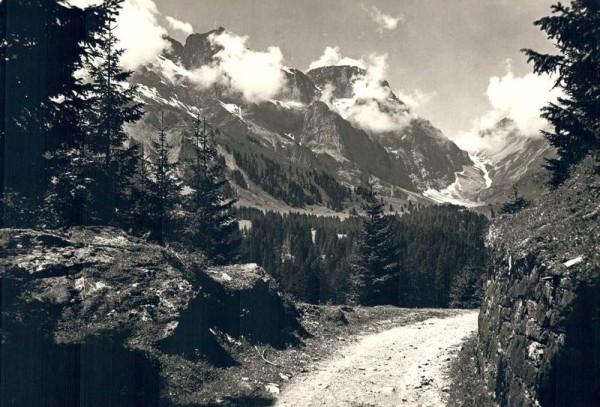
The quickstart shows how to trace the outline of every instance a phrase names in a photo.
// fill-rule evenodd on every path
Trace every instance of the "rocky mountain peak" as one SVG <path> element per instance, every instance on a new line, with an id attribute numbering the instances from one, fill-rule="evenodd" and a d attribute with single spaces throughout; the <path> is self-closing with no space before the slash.
<path id="1" fill-rule="evenodd" d="M 290 100 L 299 102 L 305 104 L 309 104 L 319 96 L 319 91 L 312 80 L 308 76 L 298 69 L 285 67 L 283 70 L 285 78 L 285 85 L 278 98 L 282 100 Z"/>
<path id="2" fill-rule="evenodd" d="M 211 35 L 219 35 L 226 31 L 222 26 L 216 29 L 205 33 L 195 33 L 188 36 L 182 52 L 181 60 L 185 68 L 190 69 L 196 68 L 205 65 L 209 64 L 212 60 L 215 54 L 222 50 L 221 46 L 213 44 L 210 40 Z"/>
<path id="3" fill-rule="evenodd" d="M 181 60 L 184 48 L 183 44 L 169 36 L 166 35 L 162 37 L 169 42 L 171 48 L 163 50 L 163 55 L 167 58 L 177 63 L 181 62 Z"/>
<path id="4" fill-rule="evenodd" d="M 334 87 L 332 96 L 336 98 L 349 98 L 353 97 L 353 80 L 357 77 L 366 75 L 366 70 L 356 66 L 343 65 L 341 66 L 327 66 L 313 69 L 307 72 L 307 76 L 314 82 L 317 87 L 323 89 L 328 85 Z"/>

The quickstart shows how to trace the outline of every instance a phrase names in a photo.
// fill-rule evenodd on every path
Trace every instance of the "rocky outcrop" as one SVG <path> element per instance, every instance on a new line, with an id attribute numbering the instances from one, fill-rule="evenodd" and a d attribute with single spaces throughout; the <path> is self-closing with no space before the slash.
<path id="1" fill-rule="evenodd" d="M 316 86 L 323 90 L 324 90 L 327 85 L 331 86 L 332 97 L 337 98 L 352 98 L 354 95 L 354 89 L 353 82 L 356 78 L 364 76 L 367 73 L 365 69 L 354 66 L 345 65 L 341 66 L 327 66 L 318 68 L 308 71 L 306 75 L 313 81 Z"/>
<path id="2" fill-rule="evenodd" d="M 226 30 L 222 27 L 202 34 L 196 33 L 189 35 L 183 48 L 181 58 L 183 65 L 188 69 L 192 69 L 197 68 L 203 65 L 207 65 L 211 63 L 215 54 L 222 50 L 222 47 L 214 44 L 211 40 L 211 36 L 215 35 L 216 36 L 220 35 Z"/>
<path id="3" fill-rule="evenodd" d="M 499 218 L 490 229 L 489 241 L 493 249 L 493 275 L 488 284 L 479 319 L 478 361 L 480 372 L 502 406 L 585 406 L 600 405 L 600 287 L 600 258 L 598 243 L 600 239 L 600 179 L 595 159 L 588 158 L 565 185 L 543 197 L 538 205 L 513 216 Z"/>
<path id="4" fill-rule="evenodd" d="M 274 281 L 255 265 L 243 265 L 205 270 L 201 260 L 144 242 L 112 228 L 74 228 L 60 231 L 0 230 L 0 279 L 2 299 L 1 352 L 2 389 L 0 403 L 4 406 L 46 405 L 51 406 L 89 405 L 94 406 L 155 406 L 169 398 L 173 380 L 181 387 L 180 369 L 189 368 L 185 380 L 197 387 L 207 380 L 211 366 L 230 366 L 238 363 L 227 349 L 227 337 L 250 343 L 263 343 L 281 347 L 289 343 L 297 343 L 303 331 L 296 319 L 296 309 L 278 295 Z M 179 388 L 179 392 L 192 391 Z"/>
<path id="5" fill-rule="evenodd" d="M 277 98 L 279 100 L 290 100 L 299 102 L 305 104 L 309 104 L 319 96 L 319 91 L 311 79 L 300 70 L 293 68 L 284 68 L 283 72 L 285 77 L 285 83 L 283 88 Z"/>

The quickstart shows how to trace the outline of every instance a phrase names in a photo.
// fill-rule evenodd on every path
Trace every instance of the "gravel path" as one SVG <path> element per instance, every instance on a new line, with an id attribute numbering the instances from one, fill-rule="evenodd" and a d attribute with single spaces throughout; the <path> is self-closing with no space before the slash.
<path id="1" fill-rule="evenodd" d="M 297 377 L 284 388 L 275 405 L 291 407 L 314 406 L 437 406 L 444 405 L 443 394 L 448 384 L 446 373 L 447 366 L 464 338 L 477 329 L 477 311 L 459 311 L 446 318 L 433 318 L 415 324 L 393 328 L 376 334 L 359 337 L 357 342 L 340 348 L 334 357 L 319 364 L 317 370 Z"/>

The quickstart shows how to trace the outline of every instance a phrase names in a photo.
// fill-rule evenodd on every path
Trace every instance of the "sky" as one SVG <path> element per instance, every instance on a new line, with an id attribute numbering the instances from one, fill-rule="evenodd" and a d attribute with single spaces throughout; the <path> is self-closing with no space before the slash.
<path id="1" fill-rule="evenodd" d="M 418 115 L 429 120 L 465 150 L 478 151 L 489 147 L 490 139 L 480 137 L 480 131 L 491 128 L 503 118 L 511 118 L 526 137 L 537 137 L 547 124 L 539 115 L 542 107 L 560 96 L 551 77 L 535 75 L 520 50 L 528 47 L 545 53 L 555 53 L 554 46 L 532 22 L 548 14 L 553 0 L 231 0 L 125 0 L 117 25 L 116 34 L 125 53 L 120 61 L 126 69 L 133 69 L 153 61 L 169 43 L 163 37 L 166 33 L 183 42 L 193 32 L 203 33 L 222 26 L 228 32 L 212 39 L 224 48 L 217 61 L 186 74 L 199 85 L 205 87 L 217 82 L 243 94 L 248 101 L 259 102 L 276 96 L 284 80 L 281 68 L 288 65 L 303 70 L 325 65 L 353 64 L 367 68 L 368 75 L 360 85 L 362 95 L 381 102 L 388 98 L 378 83 L 386 78 L 395 93 Z M 386 119 L 373 103 L 360 111 L 347 111 L 361 127 L 381 131 L 405 125 L 399 116 Z M 102 0 L 61 0 L 78 7 L 86 7 Z M 498 138 L 496 146 L 509 141 Z"/>
<path id="2" fill-rule="evenodd" d="M 552 53 L 553 47 L 540 30 L 533 26 L 533 21 L 548 14 L 552 0 L 367 0 L 363 1 L 335 0 L 155 0 L 159 13 L 190 25 L 194 32 L 204 32 L 221 26 L 238 35 L 247 35 L 249 48 L 260 50 L 273 46 L 280 47 L 285 64 L 305 70 L 324 53 L 326 47 L 338 47 L 343 56 L 358 59 L 374 54 L 387 54 L 387 78 L 393 90 L 410 101 L 417 113 L 429 120 L 453 139 L 488 120 L 493 107 L 489 91 L 493 77 L 515 89 L 514 80 L 524 77 L 532 71 L 520 49 L 529 48 Z M 186 37 L 185 30 L 175 30 L 168 25 L 171 34 L 183 42 Z M 526 91 L 520 96 L 527 97 Z"/>

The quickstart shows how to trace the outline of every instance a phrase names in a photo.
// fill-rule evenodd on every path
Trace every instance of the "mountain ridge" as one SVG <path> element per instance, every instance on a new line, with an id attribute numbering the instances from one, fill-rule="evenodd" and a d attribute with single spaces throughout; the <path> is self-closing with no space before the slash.
<path id="1" fill-rule="evenodd" d="M 355 66 L 326 66 L 303 72 L 299 69 L 283 66 L 281 70 L 283 81 L 273 100 L 247 101 L 243 94 L 218 82 L 199 85 L 193 74 L 199 70 L 217 67 L 224 46 L 214 38 L 231 34 L 222 27 L 203 34 L 191 34 L 183 44 L 169 38 L 172 48 L 135 74 L 132 81 L 140 87 L 139 98 L 145 103 L 146 115 L 140 122 L 127 128 L 135 140 L 149 147 L 152 136 L 151 124 L 156 122 L 159 112 L 165 112 L 166 119 L 175 125 L 168 136 L 176 147 L 177 158 L 184 157 L 191 147 L 188 139 L 190 118 L 199 113 L 222 132 L 216 141 L 231 155 L 228 161 L 229 170 L 241 171 L 246 179 L 254 179 L 254 195 L 265 193 L 291 207 L 300 209 L 312 205 L 334 207 L 338 210 L 356 205 L 355 191 L 371 176 L 377 178 L 382 194 L 395 205 L 403 205 L 410 199 L 424 203 L 445 201 L 428 195 L 426 191 L 441 191 L 459 181 L 464 170 L 486 182 L 480 163 L 456 145 L 429 121 L 417 115 L 393 93 L 388 82 L 371 74 L 368 69 Z M 325 174 L 332 179 L 326 188 L 317 183 L 318 174 Z M 485 197 L 469 192 L 477 204 L 484 204 Z M 235 184 L 233 190 L 239 192 L 245 186 Z M 461 203 L 467 199 L 461 196 L 456 202 Z M 297 195 L 298 199 L 290 199 L 289 194 Z M 332 194 L 341 196 L 332 200 Z"/>

